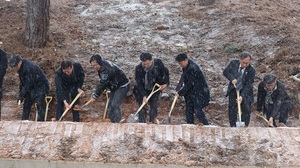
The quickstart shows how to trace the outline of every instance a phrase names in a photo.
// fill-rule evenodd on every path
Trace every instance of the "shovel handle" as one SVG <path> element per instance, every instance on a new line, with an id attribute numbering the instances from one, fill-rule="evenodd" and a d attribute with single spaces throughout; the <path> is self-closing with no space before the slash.
<path id="1" fill-rule="evenodd" d="M 82 91 L 80 92 L 79 92 L 69 106 L 72 107 L 73 105 L 77 100 L 84 92 Z M 62 119 L 71 108 L 66 108 L 66 109 L 63 113 L 59 120 L 60 122 Z"/>
<path id="2" fill-rule="evenodd" d="M 52 100 L 52 97 L 50 96 L 46 96 L 45 99 L 46 103 L 46 107 L 44 121 L 48 120 L 47 119 L 48 111 L 49 105 Z"/>
<path id="3" fill-rule="evenodd" d="M 269 122 L 264 116 L 257 113 L 255 113 L 255 115 L 261 118 L 268 123 L 269 126 L 274 127 L 274 126 L 269 124 Z"/>
<path id="4" fill-rule="evenodd" d="M 160 85 L 156 83 L 153 87 L 151 93 L 148 95 L 147 100 L 147 101 L 142 103 L 142 104 L 139 108 L 135 114 L 136 116 L 139 112 L 145 105 L 149 100 L 153 94 L 154 94 L 160 90 Z M 156 89 L 154 88 L 159 87 Z"/>
<path id="5" fill-rule="evenodd" d="M 108 104 L 110 99 L 109 95 L 111 91 L 107 90 L 106 93 L 106 97 L 107 99 L 104 112 L 103 117 L 103 119 L 105 119 L 107 114 Z"/>
<path id="6" fill-rule="evenodd" d="M 171 108 L 168 114 L 169 118 L 170 117 L 174 107 L 178 98 L 177 94 L 174 98 L 173 102 L 172 103 Z"/>

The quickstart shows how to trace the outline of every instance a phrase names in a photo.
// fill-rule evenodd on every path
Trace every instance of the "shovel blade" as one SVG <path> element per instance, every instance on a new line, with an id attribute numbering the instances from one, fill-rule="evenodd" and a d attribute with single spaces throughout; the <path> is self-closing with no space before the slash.
<path id="1" fill-rule="evenodd" d="M 245 127 L 245 122 L 236 122 L 236 127 Z"/>
<path id="2" fill-rule="evenodd" d="M 131 115 L 127 118 L 127 123 L 133 123 L 137 121 L 138 119 L 137 115 L 133 114 L 129 114 Z"/>

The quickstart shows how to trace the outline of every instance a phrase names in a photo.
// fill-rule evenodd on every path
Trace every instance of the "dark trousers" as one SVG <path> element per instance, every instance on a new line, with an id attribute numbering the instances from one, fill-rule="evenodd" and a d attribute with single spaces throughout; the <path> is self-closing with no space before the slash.
<path id="1" fill-rule="evenodd" d="M 155 118 L 157 117 L 158 113 L 158 108 L 157 103 L 159 99 L 160 95 L 161 92 L 159 91 L 152 95 L 148 102 L 150 107 L 149 115 L 150 117 L 150 122 L 152 122 L 153 123 Z M 142 109 L 138 114 L 139 114 L 139 122 L 142 123 L 146 123 L 147 117 L 147 111 L 146 104 Z M 137 93 L 133 93 L 135 94 L 136 101 L 138 102 L 139 106 L 141 106 L 143 102 L 143 97 Z M 148 96 L 151 92 L 152 91 L 147 91 L 147 94 Z"/>
<path id="2" fill-rule="evenodd" d="M 121 121 L 122 117 L 120 106 L 121 106 L 123 100 L 126 96 L 130 88 L 130 86 L 129 84 L 123 87 L 120 87 L 120 88 L 114 91 L 111 91 L 110 96 L 109 94 L 110 100 L 108 106 L 108 116 L 112 123 L 119 123 Z"/>
<path id="3" fill-rule="evenodd" d="M 274 119 L 273 117 L 273 124 L 276 128 L 277 126 L 275 120 L 275 118 L 279 115 L 279 123 L 281 122 L 285 124 L 286 124 L 287 119 L 288 117 L 288 113 L 292 111 L 292 105 L 290 101 L 287 101 L 283 103 L 282 104 L 280 108 L 279 113 Z M 268 120 L 271 116 L 271 114 L 273 110 L 273 105 L 268 105 L 268 108 L 264 107 L 264 113 L 265 113 Z"/>
<path id="4" fill-rule="evenodd" d="M 65 110 L 65 106 L 63 101 L 61 97 L 57 92 L 57 104 L 56 115 L 56 119 L 59 120 Z M 71 112 L 72 110 L 73 120 L 75 122 L 79 122 L 80 120 L 80 118 L 79 111 L 75 110 L 73 110 L 74 106 L 80 103 L 80 98 L 78 98 L 76 102 L 75 102 L 70 110 Z M 68 95 L 68 99 L 67 102 L 70 103 L 71 103 L 78 93 L 77 90 L 72 90 L 74 91 L 70 91 Z"/>
<path id="5" fill-rule="evenodd" d="M 236 123 L 238 120 L 238 111 L 237 98 L 237 94 L 235 90 L 233 90 L 229 95 L 229 103 L 228 107 L 229 117 L 229 122 L 231 127 L 236 127 Z M 241 110 L 242 112 L 241 117 L 241 121 L 244 122 L 245 122 L 245 126 L 248 126 L 250 121 L 251 107 L 251 102 L 249 99 L 245 98 L 243 98 L 241 105 Z"/>
<path id="6" fill-rule="evenodd" d="M 194 124 L 194 112 L 199 121 L 201 121 L 203 125 L 208 125 L 208 122 L 206 117 L 205 114 L 202 109 L 204 108 L 201 102 L 199 102 L 199 100 L 189 97 L 185 97 L 186 107 L 186 122 L 189 124 Z"/>
<path id="7" fill-rule="evenodd" d="M 22 120 L 29 120 L 30 111 L 32 106 L 34 102 L 35 99 L 37 104 L 38 116 L 37 121 L 44 121 L 45 112 L 46 108 L 45 95 L 40 95 L 35 98 L 31 98 L 30 94 L 29 94 L 25 96 L 23 107 Z"/>

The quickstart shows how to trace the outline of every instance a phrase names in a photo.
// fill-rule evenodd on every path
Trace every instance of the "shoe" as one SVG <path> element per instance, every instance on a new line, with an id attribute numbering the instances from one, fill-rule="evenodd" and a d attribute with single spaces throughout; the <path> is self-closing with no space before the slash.
<path id="1" fill-rule="evenodd" d="M 286 127 L 286 125 L 282 122 L 280 122 L 280 124 L 279 122 L 277 126 L 280 127 Z"/>

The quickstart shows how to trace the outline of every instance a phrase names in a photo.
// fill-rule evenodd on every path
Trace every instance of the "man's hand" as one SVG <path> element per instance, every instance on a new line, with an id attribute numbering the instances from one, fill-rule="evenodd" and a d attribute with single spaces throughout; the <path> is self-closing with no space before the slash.
<path id="1" fill-rule="evenodd" d="M 65 100 L 63 101 L 66 109 L 71 109 L 71 107 L 67 101 Z"/>
<path id="2" fill-rule="evenodd" d="M 160 85 L 160 90 L 164 90 L 168 85 L 166 84 L 162 84 L 164 85 Z"/>
<path id="3" fill-rule="evenodd" d="M 147 103 L 148 101 L 146 96 L 144 96 L 143 99 L 143 103 Z"/>
<path id="4" fill-rule="evenodd" d="M 236 98 L 237 103 L 241 103 L 243 99 L 242 96 L 238 96 L 240 97 L 237 99 Z"/>
<path id="5" fill-rule="evenodd" d="M 235 86 L 237 83 L 237 79 L 235 79 L 230 82 Z"/>
<path id="6" fill-rule="evenodd" d="M 21 97 L 19 97 L 17 101 L 18 105 L 21 105 L 23 102 L 23 98 Z"/>
<path id="7" fill-rule="evenodd" d="M 85 96 L 85 95 L 84 91 L 82 89 L 78 88 L 77 90 L 79 94 L 80 93 L 82 92 L 84 93 L 80 96 Z"/>

